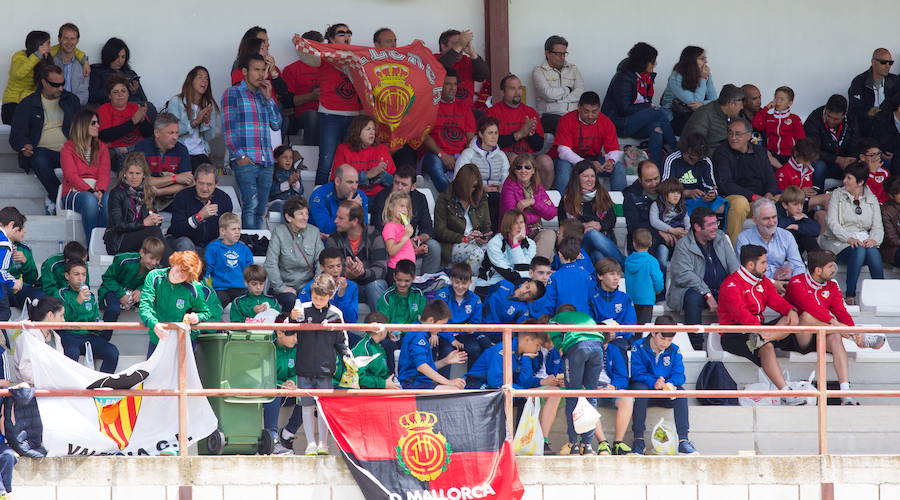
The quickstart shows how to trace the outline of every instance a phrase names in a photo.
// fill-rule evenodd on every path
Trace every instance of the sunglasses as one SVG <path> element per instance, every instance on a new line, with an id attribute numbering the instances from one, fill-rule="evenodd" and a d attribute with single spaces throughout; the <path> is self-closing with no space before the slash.
<path id="1" fill-rule="evenodd" d="M 855 206 L 855 214 L 858 215 L 862 215 L 862 209 L 860 204 L 860 200 L 854 200 L 853 202 Z"/>
<path id="2" fill-rule="evenodd" d="M 353 32 L 350 30 L 340 30 L 335 32 L 335 36 L 352 36 Z"/>
<path id="3" fill-rule="evenodd" d="M 524 164 L 522 165 L 517 165 L 513 168 L 516 170 L 533 170 L 533 166 L 529 164 Z"/>
<path id="4" fill-rule="evenodd" d="M 90 125 L 99 125 L 99 121 L 95 119 L 90 121 Z"/>
<path id="5" fill-rule="evenodd" d="M 891 66 L 895 63 L 894 62 L 893 60 L 890 60 L 876 59 L 876 63 L 877 61 L 879 64 Z"/>
<path id="6" fill-rule="evenodd" d="M 44 80 L 47 84 L 54 88 L 60 88 L 64 86 L 65 85 L 65 81 L 58 83 L 52 82 L 48 80 Z"/>

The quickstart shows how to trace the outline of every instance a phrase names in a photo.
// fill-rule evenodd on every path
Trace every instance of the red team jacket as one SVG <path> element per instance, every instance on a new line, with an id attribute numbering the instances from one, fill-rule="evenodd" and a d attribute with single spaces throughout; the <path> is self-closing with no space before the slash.
<path id="1" fill-rule="evenodd" d="M 719 306 L 718 312 L 720 324 L 725 325 L 761 325 L 763 321 L 763 313 L 767 307 L 772 309 L 780 314 L 785 315 L 793 309 L 792 305 L 779 295 L 772 281 L 765 277 L 758 279 L 742 266 L 723 281 L 720 287 L 718 302 Z"/>
<path id="2" fill-rule="evenodd" d="M 763 108 L 754 116 L 752 126 L 757 130 L 764 131 L 766 138 L 766 146 L 772 153 L 784 156 L 792 155 L 792 148 L 796 141 L 807 136 L 801 118 L 787 110 L 783 112 L 776 111 L 772 108 Z"/>
<path id="3" fill-rule="evenodd" d="M 601 113 L 593 124 L 585 124 L 579 119 L 577 109 L 564 115 L 558 123 L 554 141 L 555 145 L 553 149 L 555 154 L 557 146 L 567 146 L 575 153 L 583 158 L 600 157 L 607 153 L 620 150 L 620 145 L 617 138 L 617 132 L 615 126 L 607 116 Z"/>
<path id="4" fill-rule="evenodd" d="M 888 195 L 885 191 L 884 184 L 891 174 L 888 171 L 882 167 L 881 167 L 873 173 L 872 171 L 867 179 L 866 185 L 873 193 L 877 198 L 880 204 L 885 203 L 888 199 Z"/>
<path id="5" fill-rule="evenodd" d="M 822 323 L 829 323 L 833 317 L 845 325 L 854 326 L 853 319 L 846 309 L 841 291 L 838 284 L 835 280 L 830 280 L 824 283 L 817 283 L 808 273 L 793 276 L 786 287 L 785 299 L 797 309 L 798 313 L 807 312 Z"/>
<path id="6" fill-rule="evenodd" d="M 487 115 L 496 118 L 499 122 L 499 132 L 500 136 L 512 134 L 521 128 L 527 117 L 537 120 L 535 134 L 542 136 L 544 135 L 540 117 L 534 108 L 522 103 L 516 108 L 511 107 L 501 100 L 490 107 L 487 111 Z M 503 151 L 510 151 L 516 153 L 537 153 L 528 145 L 527 137 L 524 137 Z"/>
<path id="7" fill-rule="evenodd" d="M 813 170 L 812 166 L 804 167 L 792 157 L 782 167 L 776 170 L 775 174 L 778 184 L 779 189 L 783 190 L 790 186 L 795 186 L 802 189 L 813 187 Z"/>

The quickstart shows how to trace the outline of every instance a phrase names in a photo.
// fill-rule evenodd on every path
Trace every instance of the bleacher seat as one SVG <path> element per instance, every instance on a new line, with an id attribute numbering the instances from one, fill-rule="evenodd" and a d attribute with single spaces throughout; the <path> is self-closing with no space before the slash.
<path id="1" fill-rule="evenodd" d="M 257 235 L 261 238 L 264 237 L 271 241 L 271 231 L 266 229 L 253 230 L 247 229 L 242 229 L 240 234 Z M 265 262 L 265 256 L 254 256 L 253 258 L 254 264 L 263 265 Z"/>
<path id="2" fill-rule="evenodd" d="M 898 298 L 898 292 L 900 292 L 900 280 L 892 279 L 866 279 L 862 281 L 860 296 L 860 305 L 862 309 L 869 310 L 874 310 L 876 316 L 900 316 L 900 298 Z"/>
<path id="3" fill-rule="evenodd" d="M 301 184 L 303 185 L 304 193 L 308 198 L 315 186 L 316 169 L 318 164 L 319 150 L 318 146 L 293 145 L 292 149 L 300 153 L 304 160 L 303 163 L 307 168 L 301 171 Z"/>
<path id="4" fill-rule="evenodd" d="M 227 186 L 219 185 L 218 188 L 227 194 L 230 198 L 232 202 L 233 208 L 232 212 L 240 216 L 241 214 L 241 207 L 240 200 L 234 187 L 232 186 Z"/>
<path id="5" fill-rule="evenodd" d="M 719 333 L 707 333 L 706 351 L 709 361 L 736 362 L 742 362 L 751 363 L 748 359 L 732 354 L 723 350 L 721 344 L 721 337 Z M 712 323 L 711 326 L 718 324 L 716 323 Z"/>
<path id="6" fill-rule="evenodd" d="M 430 189 L 426 188 L 419 187 L 415 190 L 421 193 L 425 196 L 427 205 L 432 218 L 432 222 L 434 222 L 435 212 L 435 198 L 433 193 Z"/>
<path id="7" fill-rule="evenodd" d="M 702 362 L 707 360 L 707 353 L 704 351 L 698 351 L 694 349 L 686 332 L 677 332 L 673 343 L 679 347 L 679 350 L 685 362 L 697 361 Z"/>
<path id="8" fill-rule="evenodd" d="M 105 232 L 105 228 L 94 228 L 92 232 L 88 247 L 90 264 L 99 265 L 105 268 L 112 264 L 114 256 L 108 254 L 104 244 L 103 237 Z"/>
<path id="9" fill-rule="evenodd" d="M 547 194 L 550 200 L 555 206 L 559 206 L 562 196 L 560 192 L 555 190 L 548 190 Z M 548 221 L 543 221 L 543 227 L 550 229 L 558 229 L 559 225 L 559 221 L 557 216 Z"/>
<path id="10" fill-rule="evenodd" d="M 875 349 L 859 348 L 853 339 L 843 338 L 844 346 L 848 353 L 848 355 L 858 363 L 895 363 L 900 362 L 900 352 L 893 351 L 889 342 L 885 342 L 880 349 Z M 865 324 L 867 325 L 860 324 L 859 326 L 866 326 L 877 327 L 882 325 Z"/>

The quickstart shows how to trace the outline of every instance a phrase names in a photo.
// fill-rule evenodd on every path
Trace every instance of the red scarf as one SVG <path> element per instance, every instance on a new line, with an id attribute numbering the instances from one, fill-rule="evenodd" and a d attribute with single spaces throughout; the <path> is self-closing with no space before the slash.
<path id="1" fill-rule="evenodd" d="M 637 73 L 637 93 L 643 96 L 647 102 L 651 101 L 654 94 L 654 85 L 651 73 Z"/>
<path id="2" fill-rule="evenodd" d="M 829 127 L 825 118 L 825 112 L 823 109 L 823 123 L 825 127 L 829 132 L 836 143 L 840 147 L 844 139 L 842 135 L 844 124 L 843 120 L 837 127 L 833 128 Z"/>

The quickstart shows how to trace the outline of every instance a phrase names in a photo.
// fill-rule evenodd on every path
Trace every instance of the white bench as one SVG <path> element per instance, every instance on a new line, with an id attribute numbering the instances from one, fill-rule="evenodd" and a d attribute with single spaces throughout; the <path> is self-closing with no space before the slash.
<path id="1" fill-rule="evenodd" d="M 701 351 L 695 350 L 687 333 L 685 332 L 677 332 L 674 338 L 674 344 L 677 345 L 685 363 L 690 362 L 702 362 L 706 361 L 708 357 L 706 351 Z M 718 335 L 716 334 L 708 334 L 711 335 Z"/>
<path id="2" fill-rule="evenodd" d="M 89 257 L 91 264 L 107 267 L 113 263 L 114 256 L 107 253 L 103 239 L 105 228 L 94 228 L 92 232 L 88 247 Z"/>
<path id="3" fill-rule="evenodd" d="M 221 185 L 217 187 L 228 195 L 232 202 L 233 207 L 232 212 L 239 216 L 241 215 L 241 207 L 240 200 L 234 187 L 232 186 L 221 186 Z"/>
<path id="4" fill-rule="evenodd" d="M 876 316 L 886 316 L 895 317 L 900 316 L 900 280 L 872 279 L 865 279 L 861 285 L 860 300 L 860 305 L 863 310 L 874 310 Z"/>

